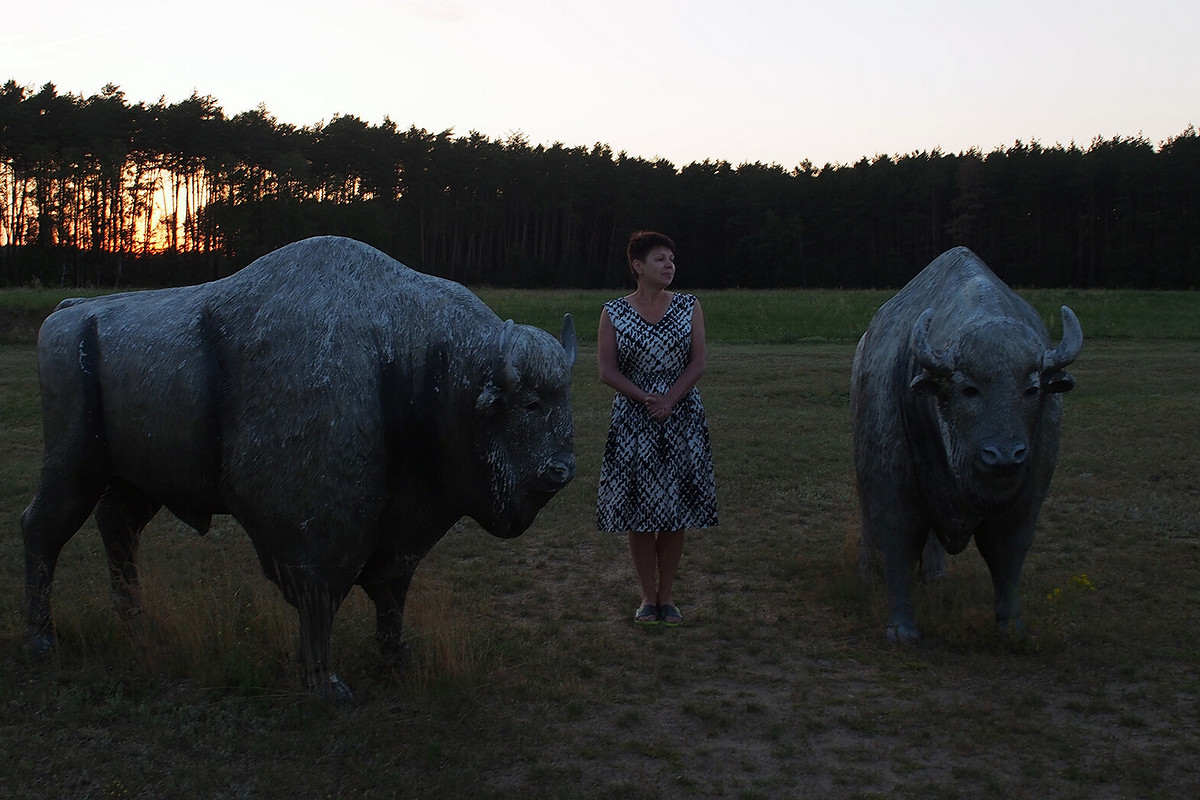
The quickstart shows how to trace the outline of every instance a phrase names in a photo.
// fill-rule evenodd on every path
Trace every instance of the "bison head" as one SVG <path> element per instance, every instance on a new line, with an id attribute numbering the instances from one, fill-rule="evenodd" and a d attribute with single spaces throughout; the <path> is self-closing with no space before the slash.
<path id="1" fill-rule="evenodd" d="M 482 459 L 489 494 L 472 515 L 489 533 L 506 538 L 522 534 L 548 500 L 574 478 L 576 464 L 573 452 L 573 426 L 570 403 L 570 381 L 577 350 L 573 318 L 568 314 L 564 318 L 560 342 L 538 328 L 506 322 L 493 343 L 492 373 L 475 401 L 475 446 Z"/>
<path id="2" fill-rule="evenodd" d="M 1004 508 L 1019 494 L 1034 458 L 1038 432 L 1052 395 L 1070 390 L 1075 380 L 1063 369 L 1077 358 L 1082 346 L 1082 329 L 1072 309 L 1062 306 L 1063 340 L 1057 347 L 1047 347 L 1044 330 L 1035 330 L 1027 322 L 1005 316 L 988 317 L 966 324 L 951 333 L 942 332 L 946 347 L 937 351 L 930 342 L 929 327 L 935 311 L 931 308 L 922 313 L 912 330 L 910 341 L 916 372 L 909 386 L 916 392 L 936 397 L 936 416 L 947 463 L 960 493 L 979 511 L 986 512 Z"/>

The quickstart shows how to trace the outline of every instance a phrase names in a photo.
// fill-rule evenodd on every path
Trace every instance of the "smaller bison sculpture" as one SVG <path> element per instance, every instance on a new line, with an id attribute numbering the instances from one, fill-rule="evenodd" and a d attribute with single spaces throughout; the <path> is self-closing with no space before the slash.
<path id="1" fill-rule="evenodd" d="M 921 638 L 912 610 L 911 581 L 923 551 L 940 559 L 936 544 L 926 547 L 931 532 L 950 555 L 960 553 L 973 537 L 994 582 L 996 628 L 1018 634 L 1022 632 L 1019 585 L 1025 557 L 1034 537 L 1036 521 L 1055 466 L 1061 431 L 1061 394 L 1073 388 L 1074 379 L 1063 370 L 1079 356 L 1084 336 L 1072 309 L 1062 306 L 1063 339 L 1054 346 L 1039 315 L 968 249 L 959 247 L 942 254 L 878 310 L 858 345 L 853 364 L 851 401 L 856 473 L 862 517 L 859 566 L 867 570 L 876 551 L 881 558 L 888 599 L 887 639 L 901 643 Z"/>
<path id="2" fill-rule="evenodd" d="M 49 595 L 59 552 L 93 510 L 105 548 L 118 608 L 128 612 L 138 608 L 137 548 L 142 529 L 163 505 L 203 535 L 214 514 L 231 514 L 246 529 L 264 571 L 299 613 L 301 663 L 307 685 L 320 695 L 348 701 L 353 694 L 329 667 L 333 615 L 354 585 L 361 585 L 376 607 L 378 644 L 386 657 L 405 658 L 401 624 L 406 591 L 419 561 L 457 520 L 468 515 L 497 537 L 517 537 L 575 473 L 569 388 L 577 341 L 569 314 L 564 320 L 561 342 L 539 329 L 502 321 L 464 286 L 412 270 L 362 242 L 336 237 L 318 237 L 295 243 L 262 257 L 232 276 L 201 285 L 64 302 L 41 326 L 38 347 L 46 449 L 40 484 L 22 519 L 25 551 L 28 648 L 41 654 L 56 647 Z"/>

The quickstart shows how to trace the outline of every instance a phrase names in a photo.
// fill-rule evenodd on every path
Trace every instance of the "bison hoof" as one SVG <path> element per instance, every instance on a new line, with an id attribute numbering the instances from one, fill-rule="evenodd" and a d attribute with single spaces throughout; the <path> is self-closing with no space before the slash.
<path id="1" fill-rule="evenodd" d="M 351 690 L 339 677 L 334 674 L 330 674 L 327 691 L 325 695 L 328 698 L 339 704 L 347 704 L 354 702 L 354 696 Z"/>
<path id="2" fill-rule="evenodd" d="M 1013 619 L 996 619 L 996 630 L 997 634 L 1008 637 L 1015 640 L 1023 638 L 1027 632 L 1023 621 L 1020 617 Z"/>
<path id="3" fill-rule="evenodd" d="M 35 657 L 42 657 L 51 654 L 57 650 L 57 642 L 54 633 L 38 633 L 29 635 L 25 644 L 25 648 L 26 652 Z"/>
<path id="4" fill-rule="evenodd" d="M 887 626 L 885 633 L 887 639 L 890 643 L 901 644 L 911 643 L 920 641 L 922 637 L 920 632 L 915 626 L 906 624 L 892 624 Z"/>
<path id="5" fill-rule="evenodd" d="M 308 683 L 309 690 L 316 696 L 337 704 L 346 704 L 354 702 L 354 695 L 350 688 L 334 673 L 330 672 L 313 676 Z"/>
<path id="6" fill-rule="evenodd" d="M 131 620 L 139 618 L 143 613 L 143 608 L 140 603 L 128 600 L 122 598 L 117 600 L 114 604 L 115 611 L 122 620 Z"/>
<path id="7" fill-rule="evenodd" d="M 414 658 L 412 649 L 406 644 L 403 644 L 398 647 L 385 649 L 381 651 L 382 660 L 389 669 L 397 671 L 402 671 L 408 668 L 411 664 Z"/>
<path id="8" fill-rule="evenodd" d="M 947 573 L 945 569 L 936 567 L 928 568 L 922 564 L 919 574 L 920 582 L 930 584 L 944 579 Z"/>
<path id="9" fill-rule="evenodd" d="M 411 647 L 406 644 L 400 636 L 389 635 L 385 636 L 376 635 L 377 642 L 382 659 L 391 666 L 399 668 L 407 665 L 413 658 Z"/>

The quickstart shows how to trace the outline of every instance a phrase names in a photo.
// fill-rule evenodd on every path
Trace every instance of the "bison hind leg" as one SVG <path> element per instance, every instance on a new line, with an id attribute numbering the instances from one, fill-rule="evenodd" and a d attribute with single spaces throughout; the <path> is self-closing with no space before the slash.
<path id="1" fill-rule="evenodd" d="M 915 625 L 915 623 L 893 620 L 886 626 L 885 633 L 885 638 L 889 643 L 898 644 L 910 644 L 922 641 L 922 635 L 919 629 Z"/>
<path id="2" fill-rule="evenodd" d="M 861 533 L 858 540 L 857 557 L 857 567 L 860 577 L 865 580 L 871 579 L 878 571 L 878 550 L 868 539 L 865 533 Z"/>
<path id="3" fill-rule="evenodd" d="M 108 485 L 95 510 L 95 518 L 105 547 L 115 605 L 119 613 L 128 618 L 141 610 L 140 586 L 136 560 L 141 533 L 160 508 L 160 504 L 125 480 L 116 477 Z"/>
<path id="4" fill-rule="evenodd" d="M 411 661 L 411 649 L 403 639 L 403 611 L 406 597 L 412 576 L 411 572 L 389 582 L 364 585 L 364 590 L 376 606 L 376 639 L 382 656 L 389 668 L 403 668 Z"/>
<path id="5" fill-rule="evenodd" d="M 25 592 L 25 612 L 27 624 L 26 650 L 35 655 L 45 655 L 57 649 L 50 600 L 51 588 L 57 562 L 62 549 L 82 526 L 102 495 L 105 480 L 85 466 L 75 471 L 79 480 L 68 480 L 60 474 L 43 469 L 42 480 L 33 500 L 22 514 L 21 523 L 25 552 L 26 587 Z"/>
<path id="6" fill-rule="evenodd" d="M 926 539 L 920 558 L 919 578 L 923 583 L 931 583 L 946 576 L 946 557 L 947 553 L 937 536 L 930 532 Z"/>

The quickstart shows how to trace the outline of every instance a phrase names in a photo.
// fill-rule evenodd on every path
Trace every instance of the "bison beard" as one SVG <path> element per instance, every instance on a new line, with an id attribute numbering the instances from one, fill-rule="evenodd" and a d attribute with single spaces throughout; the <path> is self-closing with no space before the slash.
<path id="1" fill-rule="evenodd" d="M 21 519 L 25 545 L 27 646 L 39 654 L 55 649 L 49 593 L 59 552 L 93 510 L 105 545 L 117 607 L 127 613 L 138 607 L 137 546 L 142 529 L 163 505 L 203 534 L 213 514 L 231 513 L 248 532 L 262 566 L 300 615 L 300 654 L 306 682 L 319 695 L 350 700 L 351 692 L 329 667 L 330 636 L 334 614 L 353 585 L 361 585 L 377 606 L 377 638 L 384 656 L 403 658 L 402 613 L 408 587 L 418 562 L 461 516 L 470 516 L 498 537 L 518 536 L 575 471 L 569 389 L 576 350 L 573 322 L 566 316 L 560 341 L 535 328 L 502 321 L 463 286 L 414 271 L 363 243 L 337 237 L 316 237 L 274 251 L 230 277 L 202 285 L 65 302 L 44 322 L 38 338 L 46 454 L 38 491 Z"/>

